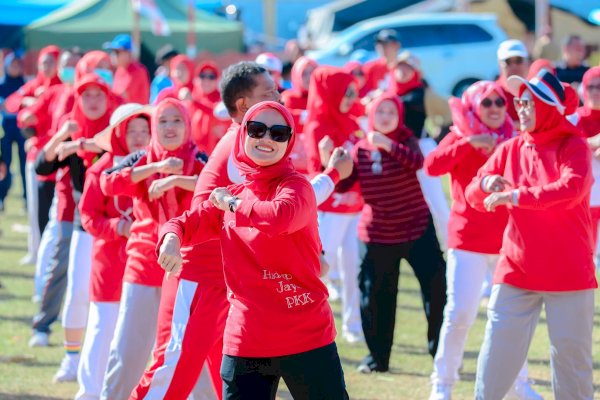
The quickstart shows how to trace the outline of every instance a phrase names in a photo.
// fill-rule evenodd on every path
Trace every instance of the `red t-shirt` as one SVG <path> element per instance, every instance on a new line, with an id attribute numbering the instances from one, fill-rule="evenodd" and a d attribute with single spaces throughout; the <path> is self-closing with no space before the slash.
<path id="1" fill-rule="evenodd" d="M 543 144 L 529 145 L 522 135 L 501 144 L 466 189 L 466 199 L 476 209 L 484 212 L 483 200 L 489 195 L 481 190 L 483 177 L 499 174 L 514 184 L 518 191 L 518 207 L 508 206 L 508 224 L 504 234 L 500 258 L 495 272 L 494 283 L 504 283 L 527 290 L 560 292 L 597 288 L 593 258 L 592 226 L 589 203 L 590 192 L 593 181 L 590 165 L 591 153 L 584 139 L 576 136 Z"/>
<path id="2" fill-rule="evenodd" d="M 224 354 L 245 357 L 274 357 L 301 353 L 330 344 L 335 340 L 335 327 L 332 312 L 327 300 L 327 291 L 319 276 L 320 269 L 319 256 L 321 248 L 317 224 L 317 208 L 313 188 L 307 180 L 297 173 L 284 178 L 271 192 L 256 194 L 242 184 L 231 186 L 230 190 L 243 201 L 235 213 L 219 211 L 208 201 L 165 224 L 161 230 L 157 249 L 168 232 L 178 234 L 183 245 L 194 245 L 217 237 L 221 240 L 225 278 L 228 289 L 228 299 L 231 304 L 224 335 Z"/>
<path id="3" fill-rule="evenodd" d="M 456 249 L 487 254 L 499 254 L 502 243 L 502 237 L 509 217 L 504 207 L 497 208 L 494 213 L 483 212 L 472 207 L 465 199 L 465 191 L 467 186 L 477 174 L 479 169 L 490 158 L 469 144 L 466 138 L 462 137 L 451 131 L 425 159 L 424 170 L 428 175 L 435 176 L 450 174 L 452 204 L 448 227 L 448 247 Z"/>
<path id="4" fill-rule="evenodd" d="M 125 68 L 119 67 L 115 72 L 112 90 L 116 95 L 121 96 L 126 103 L 131 103 L 148 104 L 150 95 L 150 82 L 148 73 L 145 67 L 138 62 L 132 62 Z"/>
<path id="5" fill-rule="evenodd" d="M 112 167 L 114 158 L 111 153 L 105 153 L 93 166 L 86 171 L 86 178 L 82 195 L 79 204 L 82 226 L 88 233 L 94 237 L 90 286 L 90 300 L 96 302 L 116 302 L 120 301 L 123 277 L 125 269 L 125 264 L 117 261 L 124 260 L 127 256 L 125 250 L 127 238 L 118 234 L 118 224 L 125 214 L 133 218 L 132 212 L 133 202 L 130 197 L 122 196 L 107 196 L 102 193 L 100 186 L 100 177 L 104 170 Z"/>

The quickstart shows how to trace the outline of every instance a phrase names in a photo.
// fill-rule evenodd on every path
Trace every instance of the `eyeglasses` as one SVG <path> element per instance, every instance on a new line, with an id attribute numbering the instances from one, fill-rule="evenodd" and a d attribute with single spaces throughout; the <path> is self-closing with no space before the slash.
<path id="1" fill-rule="evenodd" d="M 587 87 L 586 85 L 586 90 L 589 91 L 596 90 L 600 91 L 600 85 L 588 85 Z"/>
<path id="2" fill-rule="evenodd" d="M 358 97 L 358 94 L 355 89 L 351 86 L 349 86 L 346 91 L 344 95 L 344 97 L 349 98 L 354 98 Z"/>
<path id="3" fill-rule="evenodd" d="M 508 66 L 513 65 L 511 64 L 519 65 L 523 64 L 525 60 L 524 59 L 523 57 L 513 57 L 503 61 L 503 63 L 507 65 Z"/>
<path id="4" fill-rule="evenodd" d="M 372 150 L 370 154 L 370 158 L 373 163 L 371 166 L 371 170 L 374 175 L 381 175 L 382 173 L 382 156 L 380 151 L 378 150 Z"/>
<path id="5" fill-rule="evenodd" d="M 216 80 L 216 75 L 211 73 L 203 73 L 199 74 L 200 79 Z"/>
<path id="6" fill-rule="evenodd" d="M 363 76 L 365 75 L 362 70 L 358 69 L 354 70 L 353 70 L 351 74 L 354 76 L 361 77 L 359 76 Z"/>
<path id="7" fill-rule="evenodd" d="M 506 106 L 506 102 L 503 98 L 499 97 L 494 100 L 493 102 L 491 99 L 487 98 L 483 99 L 480 103 L 482 107 L 487 108 L 491 108 L 494 103 L 498 108 L 502 108 Z"/>
<path id="8" fill-rule="evenodd" d="M 292 127 L 285 125 L 273 125 L 269 127 L 265 124 L 261 122 L 255 121 L 248 121 L 246 125 L 247 132 L 249 137 L 256 139 L 264 138 L 268 131 L 270 133 L 270 137 L 273 141 L 283 143 L 289 141 L 292 135 Z"/>
<path id="9" fill-rule="evenodd" d="M 514 102 L 515 108 L 520 109 L 530 109 L 534 107 L 535 102 L 531 99 L 514 98 Z"/>

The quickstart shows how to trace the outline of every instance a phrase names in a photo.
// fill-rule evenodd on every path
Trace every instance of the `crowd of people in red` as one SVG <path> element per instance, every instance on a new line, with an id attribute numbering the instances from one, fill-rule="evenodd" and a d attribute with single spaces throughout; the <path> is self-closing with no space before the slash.
<path id="1" fill-rule="evenodd" d="M 28 262 L 36 263 L 34 300 L 40 306 L 33 320 L 30 347 L 48 346 L 52 324 L 61 316 L 65 353 L 54 382 L 78 381 L 77 399 L 274 399 L 281 378 L 295 399 L 349 399 L 336 342 L 336 329 L 329 301 L 341 300 L 341 341 L 365 343 L 369 354 L 355 367 L 366 375 L 390 370 L 401 260 L 408 261 L 419 283 L 426 322 L 424 343 L 433 361 L 431 400 L 450 399 L 461 368 L 467 334 L 476 317 L 488 277 L 493 274 L 486 330 L 478 360 L 475 399 L 540 399 L 528 380 L 527 353 L 543 305 L 548 323 L 553 388 L 556 399 L 593 399 L 592 337 L 600 197 L 600 67 L 585 67 L 581 38 L 572 35 L 564 43 L 565 64 L 530 59 L 526 47 L 519 40 L 507 40 L 498 47 L 499 80 L 477 82 L 449 102 L 453 125 L 433 141 L 424 128 L 427 84 L 415 57 L 402 49 L 394 31 L 384 30 L 375 37 L 380 58 L 362 64 L 353 60 L 342 68 L 319 65 L 305 55 L 292 60 L 291 77 L 282 76 L 283 62 L 270 52 L 221 70 L 214 62 L 197 62 L 168 48 L 156 58 L 161 67 L 151 83 L 145 67 L 133 59 L 130 36 L 119 35 L 102 50 L 86 52 L 49 46 L 39 53 L 37 77 L 25 83 L 21 60 L 12 53 L 6 56 L 0 86 L 4 132 L 0 165 L 0 208 L 11 183 L 10 162 L 12 142 L 18 142 L 30 225 Z M 444 197 L 438 177 L 449 174 L 451 208 Z"/>

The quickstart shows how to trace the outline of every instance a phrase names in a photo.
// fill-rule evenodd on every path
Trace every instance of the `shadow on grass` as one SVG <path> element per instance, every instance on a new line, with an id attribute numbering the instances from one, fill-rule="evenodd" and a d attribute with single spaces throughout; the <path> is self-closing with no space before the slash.
<path id="1" fill-rule="evenodd" d="M 12 394 L 1 392 L 0 393 L 0 399 L 7 400 L 62 400 L 62 398 L 36 395 L 16 394 Z"/>
<path id="2" fill-rule="evenodd" d="M 33 274 L 29 272 L 19 271 L 11 271 L 3 270 L 5 271 L 0 271 L 0 278 L 8 278 L 21 279 L 25 279 L 29 280 L 33 279 Z"/>
<path id="3" fill-rule="evenodd" d="M 25 245 L 15 245 L 9 244 L 3 243 L 5 244 L 0 245 L 0 251 L 2 250 L 6 251 L 25 252 L 27 251 L 27 246 Z"/>
<path id="4" fill-rule="evenodd" d="M 0 315 L 0 322 L 16 322 L 24 324 L 29 327 L 32 323 L 32 317 L 34 316 L 12 316 Z"/>

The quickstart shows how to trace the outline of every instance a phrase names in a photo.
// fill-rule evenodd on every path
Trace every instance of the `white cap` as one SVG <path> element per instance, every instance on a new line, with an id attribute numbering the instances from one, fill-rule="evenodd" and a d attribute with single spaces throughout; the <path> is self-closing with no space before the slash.
<path id="1" fill-rule="evenodd" d="M 497 51 L 497 57 L 499 61 L 504 61 L 508 59 L 513 57 L 517 57 L 528 58 L 529 56 L 528 52 L 525 46 L 521 41 L 514 39 L 510 39 L 501 43 Z"/>
<path id="2" fill-rule="evenodd" d="M 272 53 L 262 53 L 257 56 L 255 61 L 256 63 L 270 71 L 273 71 L 281 73 L 283 68 L 282 61 L 276 56 Z"/>

